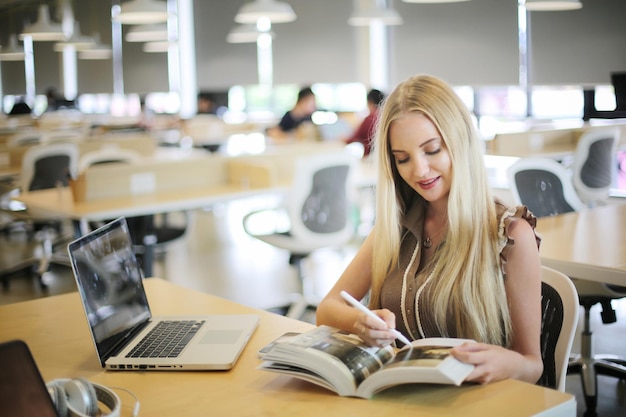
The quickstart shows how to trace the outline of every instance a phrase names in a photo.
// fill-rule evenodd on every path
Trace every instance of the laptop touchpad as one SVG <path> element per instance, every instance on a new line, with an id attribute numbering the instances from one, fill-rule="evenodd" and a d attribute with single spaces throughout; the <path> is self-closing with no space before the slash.
<path id="1" fill-rule="evenodd" d="M 233 344 L 237 342 L 242 332 L 241 330 L 208 330 L 200 342 L 202 344 Z"/>

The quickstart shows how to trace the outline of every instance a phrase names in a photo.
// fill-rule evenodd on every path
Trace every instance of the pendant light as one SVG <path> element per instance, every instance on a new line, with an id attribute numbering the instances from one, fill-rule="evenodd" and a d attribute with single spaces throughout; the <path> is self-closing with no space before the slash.
<path id="1" fill-rule="evenodd" d="M 241 24 L 233 27 L 230 31 L 227 36 L 227 42 L 232 43 L 253 43 L 257 42 L 259 35 L 267 32 L 260 31 L 255 24 Z M 276 33 L 269 31 L 270 35 L 274 38 Z"/>
<path id="2" fill-rule="evenodd" d="M 453 3 L 464 2 L 469 1 L 471 0 L 401 0 L 406 3 L 427 4 L 436 4 Z"/>
<path id="3" fill-rule="evenodd" d="M 149 24 L 145 25 L 137 25 L 130 28 L 126 34 L 125 39 L 128 42 L 141 42 L 160 41 L 164 41 L 168 40 L 168 33 L 166 24 Z"/>
<path id="4" fill-rule="evenodd" d="M 555 11 L 576 10 L 582 8 L 582 4 L 580 0 L 526 0 L 525 5 L 527 10 L 532 11 Z"/>
<path id="5" fill-rule="evenodd" d="M 466 1 L 471 1 L 469 0 L 402 0 L 403 2 L 408 3 L 432 4 L 455 3 L 460 3 Z"/>
<path id="6" fill-rule="evenodd" d="M 145 42 L 142 48 L 143 52 L 150 53 L 164 53 L 168 52 L 170 47 L 176 46 L 177 44 L 176 42 L 162 41 L 154 41 L 150 42 Z"/>
<path id="7" fill-rule="evenodd" d="M 23 40 L 25 36 L 30 36 L 33 41 L 63 41 L 66 37 L 61 24 L 50 22 L 49 6 L 45 4 L 39 5 L 38 14 L 38 20 L 34 23 L 24 28 L 23 32 L 19 35 L 19 39 Z"/>
<path id="8" fill-rule="evenodd" d="M 92 36 L 94 43 L 90 48 L 78 51 L 78 58 L 84 60 L 97 60 L 110 59 L 112 56 L 112 48 L 109 46 L 102 43 L 100 38 L 100 34 L 96 32 Z"/>
<path id="9" fill-rule="evenodd" d="M 8 47 L 0 48 L 0 61 L 23 61 L 25 58 L 24 48 L 19 46 L 18 47 L 17 36 L 13 33 L 9 38 L 9 43 Z"/>
<path id="10" fill-rule="evenodd" d="M 131 0 L 126 2 L 122 2 L 120 6 L 120 12 L 112 19 L 123 24 L 145 24 L 162 23 L 167 21 L 168 17 L 167 5 L 165 1 L 149 0 Z"/>
<path id="11" fill-rule="evenodd" d="M 79 23 L 74 21 L 74 28 L 71 36 L 66 40 L 60 42 L 56 42 L 53 49 L 57 52 L 62 52 L 66 46 L 70 46 L 75 48 L 77 50 L 87 49 L 95 45 L 95 42 L 93 38 L 88 36 L 83 35 L 80 31 Z"/>
<path id="12" fill-rule="evenodd" d="M 348 20 L 348 24 L 352 26 L 366 26 L 373 22 L 377 21 L 389 26 L 394 25 L 399 25 L 403 23 L 401 16 L 398 13 L 392 6 L 388 5 L 386 0 L 367 0 L 367 3 L 360 2 L 358 7 L 355 8 Z"/>
<path id="13" fill-rule="evenodd" d="M 277 23 L 284 23 L 296 20 L 296 15 L 291 6 L 287 3 L 274 0 L 255 0 L 243 4 L 235 17 L 235 22 L 245 24 L 255 24 L 259 19 L 264 17 L 269 19 L 272 24 Z"/>

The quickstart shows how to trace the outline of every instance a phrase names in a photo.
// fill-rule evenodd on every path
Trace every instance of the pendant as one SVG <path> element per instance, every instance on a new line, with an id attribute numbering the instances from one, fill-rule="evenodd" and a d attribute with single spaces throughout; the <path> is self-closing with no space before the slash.
<path id="1" fill-rule="evenodd" d="M 423 246 L 428 249 L 431 248 L 432 244 L 431 238 L 427 237 L 423 240 Z"/>

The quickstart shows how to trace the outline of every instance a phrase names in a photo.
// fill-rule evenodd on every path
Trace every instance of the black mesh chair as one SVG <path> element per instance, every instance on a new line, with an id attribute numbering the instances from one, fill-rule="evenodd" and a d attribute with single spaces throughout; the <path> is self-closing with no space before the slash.
<path id="1" fill-rule="evenodd" d="M 578 294 L 571 280 L 565 274 L 550 268 L 542 266 L 542 305 L 541 346 L 541 352 L 544 365 L 544 370 L 538 384 L 564 392 L 569 358 L 578 321 Z"/>
<path id="2" fill-rule="evenodd" d="M 572 167 L 572 179 L 574 187 L 582 201 L 589 206 L 604 204 L 609 197 L 611 188 L 615 186 L 618 168 L 617 147 L 619 140 L 620 132 L 619 128 L 604 128 L 589 131 L 583 134 L 578 141 Z"/>
<path id="3" fill-rule="evenodd" d="M 351 218 L 352 200 L 350 181 L 350 174 L 357 159 L 352 154 L 342 153 L 316 154 L 294 160 L 295 170 L 292 187 L 286 198 L 286 203 L 280 207 L 252 212 L 245 216 L 243 222 L 245 231 L 252 236 L 276 247 L 287 250 L 290 254 L 289 263 L 295 267 L 302 289 L 295 302 L 285 308 L 285 315 L 300 319 L 307 309 L 316 307 L 317 301 L 309 291 L 301 261 L 314 251 L 323 248 L 340 247 L 348 242 L 355 234 L 356 224 Z"/>
<path id="4" fill-rule="evenodd" d="M 611 300 L 626 297 L 626 288 L 582 279 L 585 277 L 570 277 L 575 285 L 579 295 L 579 303 L 584 309 L 584 319 L 581 340 L 581 353 L 571 357 L 568 367 L 568 373 L 580 373 L 586 405 L 586 416 L 596 416 L 597 396 L 597 374 L 607 375 L 626 380 L 626 360 L 614 356 L 594 354 L 592 347 L 592 332 L 590 328 L 590 310 L 592 306 L 599 303 L 603 310 L 601 315 L 603 323 L 608 324 L 616 321 L 615 312 L 611 305 Z M 538 217 L 550 216 L 585 209 L 585 205 L 580 199 L 574 189 L 570 172 L 563 165 L 549 158 L 527 158 L 519 160 L 508 169 L 509 185 L 516 203 L 526 205 Z"/>

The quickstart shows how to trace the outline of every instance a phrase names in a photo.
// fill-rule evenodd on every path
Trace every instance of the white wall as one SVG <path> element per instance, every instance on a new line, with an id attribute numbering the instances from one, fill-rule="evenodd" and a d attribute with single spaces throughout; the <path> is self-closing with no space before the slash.
<path id="1" fill-rule="evenodd" d="M 442 5 L 424 4 L 410 4 L 395 0 L 394 5 L 404 19 L 404 25 L 391 28 L 391 48 L 390 73 L 392 85 L 415 73 L 426 72 L 440 76 L 457 85 L 509 85 L 518 83 L 517 0 L 480 0 Z M 626 25 L 623 21 L 626 14 L 626 0 L 583 0 L 584 9 L 567 12 L 536 12 L 531 15 L 532 38 L 534 51 L 533 72 L 535 84 L 610 84 L 610 71 L 626 71 Z M 306 84 L 316 82 L 338 82 L 359 81 L 358 29 L 346 25 L 353 5 L 351 0 L 285 0 L 291 4 L 298 17 L 295 22 L 274 25 L 274 61 L 275 83 Z M 227 44 L 226 35 L 234 24 L 234 16 L 244 0 L 195 0 L 196 64 L 199 90 L 224 90 L 234 84 L 253 84 L 257 82 L 255 44 Z M 168 91 L 166 54 L 145 54 L 139 45 L 124 43 L 124 59 L 125 92 Z M 110 0 L 74 0 L 74 9 L 84 35 L 98 29 L 104 42 L 111 43 Z M 110 61 L 87 62 L 78 61 L 79 93 L 112 92 L 112 67 Z M 36 44 L 37 93 L 42 94 L 48 86 L 60 87 L 59 54 L 52 51 L 52 43 Z M 2 64 L 3 94 L 19 94 L 25 91 L 23 65 L 7 62 Z M 7 12 L 0 14 L 0 42 L 5 43 L 10 29 L 15 30 L 17 17 Z"/>
<path id="2" fill-rule="evenodd" d="M 626 0 L 583 0 L 583 9 L 577 11 L 561 12 L 532 13 L 530 21 L 532 32 L 533 62 L 534 84 L 611 84 L 610 72 L 626 71 Z"/>

